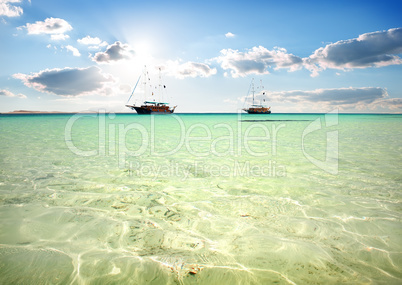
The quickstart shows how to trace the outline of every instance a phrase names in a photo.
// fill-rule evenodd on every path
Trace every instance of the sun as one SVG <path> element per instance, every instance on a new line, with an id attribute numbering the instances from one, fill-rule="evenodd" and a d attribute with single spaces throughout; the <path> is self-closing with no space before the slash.
<path id="1" fill-rule="evenodd" d="M 153 61 L 153 57 L 152 53 L 153 49 L 153 45 L 151 45 L 149 41 L 144 40 L 131 44 L 135 52 L 135 55 L 137 62 L 140 62 L 144 64 L 148 64 Z"/>
<path id="2" fill-rule="evenodd" d="M 108 71 L 116 78 L 117 78 L 120 84 L 130 85 L 134 85 L 139 75 L 141 75 L 144 69 L 144 66 L 150 67 L 155 65 L 156 60 L 153 56 L 153 46 L 150 41 L 146 40 L 142 40 L 138 41 L 128 41 L 130 48 L 134 51 L 133 56 L 125 60 L 120 61 L 106 67 L 104 68 Z"/>

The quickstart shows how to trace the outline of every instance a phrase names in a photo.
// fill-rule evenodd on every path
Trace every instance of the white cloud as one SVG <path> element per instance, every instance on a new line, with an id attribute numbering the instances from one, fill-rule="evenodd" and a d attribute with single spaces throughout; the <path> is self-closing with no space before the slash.
<path id="1" fill-rule="evenodd" d="M 14 74 L 13 77 L 21 80 L 27 86 L 41 92 L 51 93 L 56 95 L 65 96 L 76 96 L 96 94 L 103 95 L 111 95 L 112 91 L 112 85 L 115 81 L 113 77 L 110 75 L 102 73 L 98 67 L 94 66 L 86 68 L 75 68 L 53 69 L 48 69 L 29 75 L 18 73 L 20 74 Z"/>
<path id="2" fill-rule="evenodd" d="M 23 98 L 27 98 L 26 96 L 20 93 L 21 94 L 15 94 L 7 90 L 3 89 L 4 90 L 0 90 L 0 96 L 14 97 Z"/>
<path id="3" fill-rule="evenodd" d="M 51 36 L 51 40 L 65 40 L 71 37 L 68 36 L 70 35 L 60 34 L 52 34 Z"/>
<path id="4" fill-rule="evenodd" d="M 72 52 L 74 56 L 78 57 L 81 56 L 81 55 L 78 49 L 70 45 L 68 45 L 67 44 L 66 49 Z"/>
<path id="5" fill-rule="evenodd" d="M 233 77 L 242 77 L 252 74 L 269 74 L 269 69 L 286 69 L 289 71 L 294 71 L 303 68 L 310 70 L 313 76 L 317 76 L 319 72 L 328 69 L 346 70 L 356 68 L 381 67 L 391 65 L 398 65 L 402 64 L 402 59 L 400 55 L 402 52 L 402 28 L 394 28 L 386 31 L 382 31 L 363 34 L 354 39 L 344 40 L 329 44 L 314 51 L 311 56 L 304 58 L 288 53 L 286 49 L 277 47 L 271 50 L 262 46 L 254 47 L 243 52 L 231 49 L 223 49 L 220 56 L 213 59 L 220 63 L 222 68 L 227 71 L 226 75 L 230 74 Z M 225 35 L 230 36 L 231 32 Z"/>
<path id="6" fill-rule="evenodd" d="M 226 33 L 225 36 L 227 38 L 231 38 L 235 37 L 235 34 L 234 34 L 230 32 Z"/>
<path id="7" fill-rule="evenodd" d="M 391 65 L 397 65 L 402 64 L 402 58 L 398 55 L 402 53 L 402 28 L 396 28 L 386 31 L 382 31 L 363 34 L 356 38 L 332 43 L 318 49 L 309 57 L 304 59 L 305 67 L 311 71 L 313 76 L 317 76 L 320 71 L 330 68 L 333 69 L 351 69 L 356 68 L 379 67 Z"/>
<path id="8" fill-rule="evenodd" d="M 77 42 L 84 45 L 88 45 L 92 46 L 90 48 L 98 49 L 100 47 L 106 46 L 109 44 L 105 41 L 103 41 L 99 38 L 97 37 L 93 37 L 87 36 L 81 39 L 78 39 Z"/>
<path id="9" fill-rule="evenodd" d="M 92 58 L 92 60 L 98 63 L 107 63 L 119 61 L 125 59 L 131 59 L 134 54 L 134 52 L 128 44 L 122 44 L 121 42 L 117 41 L 114 44 L 110 45 L 106 48 L 105 52 L 97 52 Z"/>
<path id="10" fill-rule="evenodd" d="M 216 68 L 212 68 L 206 64 L 202 63 L 191 62 L 181 63 L 178 61 L 168 61 L 166 66 L 164 68 L 167 74 L 175 77 L 181 79 L 188 77 L 194 78 L 197 77 L 208 77 L 217 73 Z"/>
<path id="11" fill-rule="evenodd" d="M 65 35 L 64 34 L 69 31 L 72 30 L 72 26 L 66 21 L 64 19 L 56 18 L 51 18 L 53 17 L 45 19 L 45 21 L 38 21 L 34 23 L 28 23 L 24 26 L 27 30 L 29 35 L 30 34 L 51 34 L 52 39 L 65 39 L 69 37 Z"/>
<path id="12" fill-rule="evenodd" d="M 221 50 L 221 55 L 214 59 L 221 64 L 221 67 L 226 70 L 230 70 L 231 77 L 243 77 L 252 74 L 269 74 L 269 68 L 278 69 L 285 68 L 291 71 L 299 70 L 302 66 L 302 59 L 292 54 L 287 53 L 286 49 L 276 47 L 272 50 L 269 50 L 264 47 L 260 46 L 246 51 L 247 52 L 240 52 L 237 50 L 227 49 Z"/>
<path id="13" fill-rule="evenodd" d="M 14 5 L 14 3 L 20 3 L 23 1 L 21 0 L 0 0 L 0 16 L 13 17 L 17 17 L 23 14 L 23 9 L 20 7 Z"/>
<path id="14" fill-rule="evenodd" d="M 394 111 L 399 110 L 401 113 L 402 111 L 402 98 L 387 98 L 387 99 L 375 101 L 375 106 Z"/>

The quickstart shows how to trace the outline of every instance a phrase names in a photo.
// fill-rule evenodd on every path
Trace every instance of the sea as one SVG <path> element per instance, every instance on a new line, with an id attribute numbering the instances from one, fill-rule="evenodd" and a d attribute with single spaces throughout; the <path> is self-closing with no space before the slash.
<path id="1" fill-rule="evenodd" d="M 102 110 L 98 113 L 0 115 L 0 284 L 402 284 L 402 115 L 388 114 L 340 114 L 336 110 L 325 114 L 286 114 L 252 115 L 243 113 L 223 114 L 200 114 L 146 115 L 109 113 Z"/>

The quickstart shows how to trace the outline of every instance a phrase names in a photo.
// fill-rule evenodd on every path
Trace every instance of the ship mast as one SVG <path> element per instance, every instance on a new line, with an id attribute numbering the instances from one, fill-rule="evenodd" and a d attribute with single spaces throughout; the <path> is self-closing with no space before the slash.
<path id="1" fill-rule="evenodd" d="M 143 80 L 144 87 L 144 91 L 143 100 L 144 102 L 148 100 L 147 87 L 147 86 L 149 79 L 148 73 L 146 69 L 146 66 L 144 66 L 143 72 L 144 82 Z"/>
<path id="2" fill-rule="evenodd" d="M 262 85 L 262 81 L 260 78 L 260 93 L 261 91 L 263 96 L 264 94 L 263 89 L 264 87 Z M 261 98 L 260 101 L 260 106 L 263 107 L 262 102 L 263 98 L 262 100 L 262 96 L 259 98 Z"/>
<path id="3" fill-rule="evenodd" d="M 158 99 L 161 104 L 162 101 L 160 100 L 164 99 L 160 96 L 162 96 L 162 86 L 161 73 L 161 69 L 159 66 L 159 93 L 158 91 L 159 95 L 159 99 Z"/>
<path id="4" fill-rule="evenodd" d="M 254 105 L 254 96 L 255 92 L 254 85 L 254 77 L 252 80 L 252 92 L 253 98 L 252 105 Z"/>

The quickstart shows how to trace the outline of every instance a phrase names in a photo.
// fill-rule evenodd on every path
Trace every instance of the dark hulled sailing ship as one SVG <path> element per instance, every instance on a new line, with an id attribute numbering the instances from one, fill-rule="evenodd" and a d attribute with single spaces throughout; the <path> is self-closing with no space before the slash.
<path id="1" fill-rule="evenodd" d="M 252 104 L 247 108 L 244 108 L 243 110 L 250 114 L 270 114 L 271 112 L 270 107 L 265 106 L 267 105 L 262 104 L 262 102 L 265 102 L 265 92 L 259 95 L 260 99 L 258 105 L 255 98 L 255 93 L 254 80 L 253 78 L 251 85 L 252 100 Z M 260 87 L 262 91 L 262 87 L 263 89 L 262 83 Z"/>
<path id="2" fill-rule="evenodd" d="M 172 114 L 177 106 L 171 107 L 168 106 L 169 103 L 155 102 L 145 101 L 144 103 L 139 106 L 131 105 L 126 105 L 126 107 L 128 107 L 134 110 L 139 114 Z"/>
<path id="3" fill-rule="evenodd" d="M 172 114 L 177 106 L 171 107 L 170 108 L 169 103 L 161 102 L 163 90 L 166 88 L 166 85 L 162 85 L 161 78 L 161 68 L 159 68 L 159 86 L 152 86 L 150 78 L 148 73 L 145 68 L 142 77 L 143 75 L 144 83 L 143 81 L 144 89 L 144 95 L 145 99 L 142 104 L 128 104 L 142 76 L 139 77 L 135 86 L 125 106 L 134 110 L 140 115 L 159 114 Z M 159 100 L 154 100 L 157 96 Z"/>

